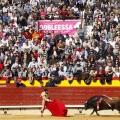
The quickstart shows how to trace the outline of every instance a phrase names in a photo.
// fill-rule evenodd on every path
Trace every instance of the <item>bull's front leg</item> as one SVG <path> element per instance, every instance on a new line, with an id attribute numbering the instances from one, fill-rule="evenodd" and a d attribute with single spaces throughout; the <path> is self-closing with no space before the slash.
<path id="1" fill-rule="evenodd" d="M 93 115 L 93 114 L 95 111 L 95 109 L 93 109 L 92 113 L 89 115 Z"/>
<path id="2" fill-rule="evenodd" d="M 95 111 L 98 116 L 100 116 L 100 115 L 97 110 L 96 108 Z"/>
<path id="3" fill-rule="evenodd" d="M 100 115 L 97 110 L 97 109 L 94 108 L 91 114 L 89 115 L 93 115 L 93 114 L 95 111 L 98 116 L 100 116 Z"/>

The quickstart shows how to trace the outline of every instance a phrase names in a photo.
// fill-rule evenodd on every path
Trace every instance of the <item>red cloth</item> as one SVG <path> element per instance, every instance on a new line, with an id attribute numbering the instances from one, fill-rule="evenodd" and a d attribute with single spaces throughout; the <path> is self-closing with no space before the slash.
<path id="1" fill-rule="evenodd" d="M 40 39 L 43 39 L 44 37 L 44 33 L 41 29 L 39 32 Z"/>
<path id="2" fill-rule="evenodd" d="M 72 62 L 72 59 L 65 59 L 64 58 L 63 63 L 64 61 L 70 63 L 68 62 Z"/>
<path id="3" fill-rule="evenodd" d="M 22 80 L 21 76 L 20 78 L 19 76 L 17 79 L 18 82 L 21 82 Z"/>
<path id="4" fill-rule="evenodd" d="M 3 38 L 4 37 L 3 32 L 0 32 L 0 37 Z"/>
<path id="5" fill-rule="evenodd" d="M 26 39 L 32 39 L 32 34 L 28 33 L 29 32 L 24 32 L 23 35 L 24 35 Z"/>
<path id="6" fill-rule="evenodd" d="M 97 76 L 100 77 L 101 76 L 105 76 L 105 70 L 102 70 L 100 74 L 100 70 L 97 71 Z"/>
<path id="7" fill-rule="evenodd" d="M 63 103 L 59 101 L 55 100 L 51 102 L 47 102 L 45 105 L 47 109 L 51 112 L 53 116 L 58 116 L 65 117 L 67 115 L 67 111 L 68 111 L 64 104 L 65 103 Z"/>
<path id="8" fill-rule="evenodd" d="M 83 50 L 81 48 L 77 48 L 76 51 L 81 52 Z"/>
<path id="9" fill-rule="evenodd" d="M 3 64 L 1 62 L 0 64 L 0 70 L 4 69 L 3 68 Z"/>
<path id="10" fill-rule="evenodd" d="M 60 15 L 64 16 L 68 16 L 69 14 L 67 10 L 61 10 Z"/>
<path id="11" fill-rule="evenodd" d="M 33 56 L 36 58 L 38 58 L 38 53 L 34 53 Z"/>

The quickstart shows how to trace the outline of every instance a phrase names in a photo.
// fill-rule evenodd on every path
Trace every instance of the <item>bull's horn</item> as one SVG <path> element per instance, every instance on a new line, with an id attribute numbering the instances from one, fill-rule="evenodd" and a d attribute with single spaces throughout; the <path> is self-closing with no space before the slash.
<path id="1" fill-rule="evenodd" d="M 102 96 L 104 96 L 112 100 L 114 99 L 105 95 Z"/>

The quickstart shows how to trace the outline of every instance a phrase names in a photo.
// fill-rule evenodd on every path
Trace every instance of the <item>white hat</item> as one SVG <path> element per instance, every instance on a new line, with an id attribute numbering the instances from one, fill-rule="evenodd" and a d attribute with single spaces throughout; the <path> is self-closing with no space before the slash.
<path id="1" fill-rule="evenodd" d="M 23 36 L 21 35 L 19 33 L 18 38 Z"/>
<path id="2" fill-rule="evenodd" d="M 56 68 L 54 68 L 51 70 L 56 71 Z"/>
<path id="3" fill-rule="evenodd" d="M 5 46 L 2 44 L 0 44 L 0 47 Z"/>
<path id="4" fill-rule="evenodd" d="M 67 52 L 65 52 L 65 55 L 69 55 L 69 53 Z"/>
<path id="5" fill-rule="evenodd" d="M 5 54 L 8 54 L 8 51 L 6 51 Z"/>
<path id="6" fill-rule="evenodd" d="M 22 28 L 21 28 L 17 30 L 20 32 L 22 32 Z"/>
<path id="7" fill-rule="evenodd" d="M 15 7 L 14 5 L 14 10 L 17 9 L 16 5 Z"/>
<path id="8" fill-rule="evenodd" d="M 80 64 L 79 60 L 76 64 Z"/>
<path id="9" fill-rule="evenodd" d="M 30 29 L 27 27 L 25 27 L 25 30 Z"/>

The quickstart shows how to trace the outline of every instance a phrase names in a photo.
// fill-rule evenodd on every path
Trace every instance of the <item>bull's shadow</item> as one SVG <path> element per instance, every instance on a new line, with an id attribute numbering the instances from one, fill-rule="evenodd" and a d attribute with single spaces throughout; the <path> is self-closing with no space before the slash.
<path id="1" fill-rule="evenodd" d="M 120 117 L 120 115 L 101 115 L 101 117 Z"/>

